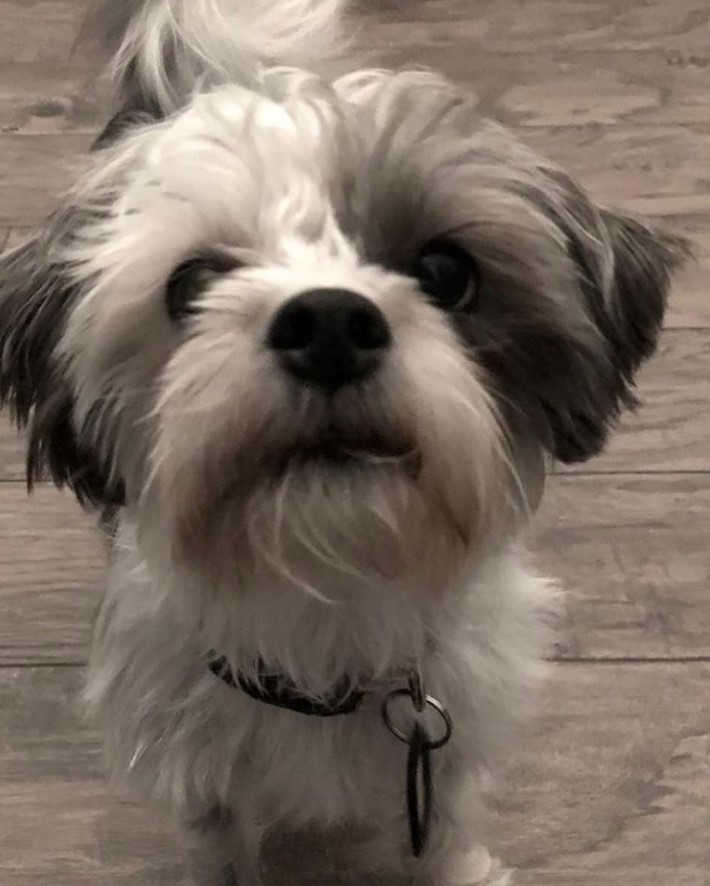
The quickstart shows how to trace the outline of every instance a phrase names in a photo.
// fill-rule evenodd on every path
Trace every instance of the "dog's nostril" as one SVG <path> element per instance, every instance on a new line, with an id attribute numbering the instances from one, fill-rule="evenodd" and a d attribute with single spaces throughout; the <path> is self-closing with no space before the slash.
<path id="1" fill-rule="evenodd" d="M 313 312 L 308 306 L 294 303 L 289 303 L 279 316 L 278 321 L 273 324 L 269 340 L 269 346 L 276 350 L 298 350 L 306 348 L 313 342 L 317 329 L 317 322 Z"/>
<path id="2" fill-rule="evenodd" d="M 320 289 L 306 292 L 293 298 L 282 307 L 273 320 L 267 339 L 268 346 L 278 353 L 282 367 L 300 381 L 331 390 L 362 380 L 373 373 L 379 366 L 392 338 L 390 329 L 383 314 L 375 304 L 354 292 L 337 289 Z"/>
<path id="3" fill-rule="evenodd" d="M 348 328 L 348 334 L 350 339 L 356 347 L 365 350 L 374 350 L 386 347 L 390 342 L 391 337 L 389 329 L 379 309 L 374 311 L 359 309 L 353 312 L 349 319 Z"/>

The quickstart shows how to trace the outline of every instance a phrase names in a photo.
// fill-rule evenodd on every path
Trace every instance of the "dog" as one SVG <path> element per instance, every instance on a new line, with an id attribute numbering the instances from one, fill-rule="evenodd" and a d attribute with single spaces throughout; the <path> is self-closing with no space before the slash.
<path id="1" fill-rule="evenodd" d="M 0 261 L 0 395 L 21 427 L 28 426 L 28 480 L 49 476 L 88 508 L 110 515 L 113 532 L 106 592 L 95 626 L 86 693 L 116 777 L 172 810 L 181 825 L 189 870 L 199 886 L 261 884 L 260 846 L 274 830 L 346 828 L 364 835 L 355 853 L 368 866 L 437 886 L 508 882 L 508 874 L 479 847 L 469 797 L 528 718 L 544 669 L 560 593 L 528 566 L 522 536 L 541 498 L 548 461 L 580 462 L 599 452 L 622 409 L 634 406 L 634 375 L 656 346 L 672 273 L 686 254 L 684 243 L 638 219 L 600 207 L 559 168 L 527 149 L 502 127 L 478 118 L 473 96 L 431 71 L 362 69 L 338 0 L 111 0 L 97 18 L 111 57 L 112 117 L 76 183 L 40 232 Z"/>

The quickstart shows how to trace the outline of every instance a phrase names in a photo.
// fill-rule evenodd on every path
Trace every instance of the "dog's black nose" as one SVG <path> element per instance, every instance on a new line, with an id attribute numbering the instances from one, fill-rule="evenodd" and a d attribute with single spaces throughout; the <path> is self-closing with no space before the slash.
<path id="1" fill-rule="evenodd" d="M 292 375 L 302 381 L 332 391 L 362 380 L 372 374 L 378 367 L 392 339 L 390 329 L 382 312 L 369 299 L 348 290 L 323 288 L 307 291 L 291 299 L 277 313 L 269 330 L 267 343 L 278 355 L 282 366 Z"/>

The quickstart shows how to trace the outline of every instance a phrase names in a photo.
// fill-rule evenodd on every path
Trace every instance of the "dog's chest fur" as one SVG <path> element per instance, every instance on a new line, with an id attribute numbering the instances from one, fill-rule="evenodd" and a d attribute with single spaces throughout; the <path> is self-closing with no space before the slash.
<path id="1" fill-rule="evenodd" d="M 402 815 L 406 747 L 388 732 L 381 717 L 381 705 L 388 691 L 401 686 L 413 662 L 421 669 L 428 691 L 448 707 L 454 719 L 454 740 L 434 761 L 440 772 L 455 758 L 474 771 L 485 765 L 510 735 L 512 722 L 525 712 L 531 686 L 540 676 L 539 656 L 546 639 L 543 615 L 555 597 L 547 582 L 525 572 L 515 550 L 474 571 L 459 591 L 427 602 L 413 593 L 410 605 L 403 605 L 404 588 L 376 587 L 364 598 L 340 596 L 340 602 L 326 603 L 293 588 L 254 588 L 235 596 L 234 606 L 219 606 L 220 620 L 211 622 L 207 593 L 202 605 L 151 581 L 140 557 L 131 526 L 124 526 L 118 536 L 105 599 L 96 625 L 88 688 L 88 698 L 104 725 L 110 762 L 118 775 L 152 797 L 189 811 L 216 805 L 248 807 L 264 824 L 325 825 L 346 821 L 390 820 Z M 210 672 L 204 659 L 207 648 L 215 648 L 247 675 L 259 659 L 276 666 L 308 694 L 324 694 L 341 676 L 364 680 L 367 696 L 355 713 L 323 719 L 269 707 L 226 685 Z"/>

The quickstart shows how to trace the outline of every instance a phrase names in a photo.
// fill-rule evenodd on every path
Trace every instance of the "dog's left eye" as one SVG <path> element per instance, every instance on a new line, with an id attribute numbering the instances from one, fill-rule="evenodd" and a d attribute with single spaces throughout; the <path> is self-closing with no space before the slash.
<path id="1" fill-rule="evenodd" d="M 462 248 L 448 241 L 433 241 L 420 252 L 413 265 L 412 271 L 424 293 L 441 309 L 451 312 L 461 312 L 470 310 L 476 306 L 479 288 L 479 271 L 475 260 Z"/>
<path id="2" fill-rule="evenodd" d="M 220 266 L 216 260 L 204 257 L 191 259 L 178 266 L 169 278 L 166 289 L 166 303 L 168 314 L 173 322 L 179 322 L 196 311 L 196 302 L 200 295 L 217 276 L 226 269 Z"/>

